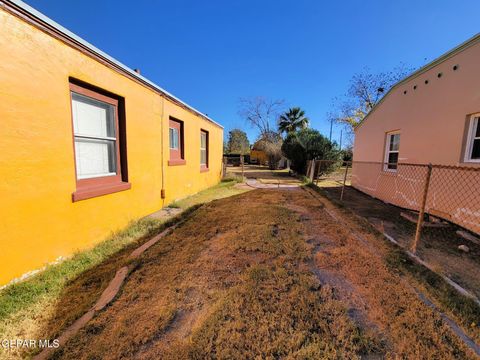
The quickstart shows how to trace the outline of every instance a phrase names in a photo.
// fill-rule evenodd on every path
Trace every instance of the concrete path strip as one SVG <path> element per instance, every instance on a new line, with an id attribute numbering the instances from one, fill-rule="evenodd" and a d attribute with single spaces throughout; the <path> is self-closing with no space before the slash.
<path id="1" fill-rule="evenodd" d="M 122 285 L 128 274 L 129 270 L 128 266 L 124 266 L 116 272 L 116 274 L 102 294 L 97 302 L 92 309 L 96 312 L 101 310 L 112 301 L 119 291 Z"/>
<path id="2" fill-rule="evenodd" d="M 112 301 L 119 291 L 129 271 L 128 267 L 126 265 L 116 272 L 116 274 L 102 294 L 96 304 L 86 313 L 66 329 L 58 339 L 59 341 L 59 346 L 62 346 L 71 338 L 93 318 L 96 312 L 101 310 Z M 34 358 L 39 360 L 48 359 L 57 348 L 47 348 Z"/>
<path id="3" fill-rule="evenodd" d="M 289 188 L 297 188 L 301 185 L 300 181 L 298 184 L 283 184 L 279 182 L 275 184 L 270 183 L 266 184 L 260 182 L 256 179 L 247 179 L 246 184 L 250 187 L 258 189 L 268 189 Z"/>
<path id="4" fill-rule="evenodd" d="M 62 333 L 59 337 L 59 347 L 63 346 L 68 341 L 94 317 L 96 313 L 105 308 L 116 296 L 122 287 L 131 269 L 127 265 L 117 270 L 115 275 L 92 308 L 79 318 Z M 129 255 L 128 259 L 133 259 L 137 258 L 152 246 L 176 228 L 178 224 L 173 225 L 151 239 L 136 249 Z M 58 348 L 46 348 L 32 359 L 37 360 L 44 360 L 50 358 L 57 349 Z"/>
<path id="5" fill-rule="evenodd" d="M 178 226 L 174 225 L 169 228 L 165 230 L 148 241 L 136 249 L 129 255 L 129 259 L 134 259 L 138 257 L 142 254 L 149 248 L 152 246 L 162 238 L 172 231 Z"/>
<path id="6" fill-rule="evenodd" d="M 422 302 L 434 310 L 438 312 L 441 317 L 458 337 L 471 349 L 475 352 L 477 356 L 480 356 L 480 345 L 476 344 L 474 340 L 469 337 L 456 323 L 455 321 L 450 318 L 445 314 L 437 308 L 437 306 L 426 297 L 422 292 L 415 288 L 413 288 Z"/>

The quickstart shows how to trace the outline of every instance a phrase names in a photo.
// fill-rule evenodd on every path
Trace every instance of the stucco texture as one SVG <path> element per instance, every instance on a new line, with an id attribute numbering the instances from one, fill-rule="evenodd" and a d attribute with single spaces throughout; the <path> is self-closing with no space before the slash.
<path id="1" fill-rule="evenodd" d="M 384 171 L 384 167 L 380 163 L 385 161 L 386 134 L 393 131 L 400 131 L 399 163 L 410 164 L 431 164 L 476 168 L 480 168 L 480 163 L 465 162 L 464 156 L 468 125 L 472 114 L 480 112 L 480 73 L 477 68 L 480 61 L 480 44 L 478 42 L 395 88 L 384 99 L 355 130 L 355 137 L 352 176 L 352 185 L 358 189 L 382 200 L 402 207 L 418 210 L 421 205 L 427 170 L 426 166 L 399 165 L 397 172 Z M 475 170 L 434 167 L 428 193 L 426 210 L 478 233 L 480 232 L 480 192 L 478 186 L 480 179 L 480 172 Z"/>
<path id="2" fill-rule="evenodd" d="M 90 247 L 107 237 L 111 232 L 122 228 L 130 221 L 147 215 L 176 200 L 218 183 L 221 176 L 223 129 L 202 117 L 165 99 L 154 91 L 134 81 L 7 12 L 0 10 L 0 117 L 2 124 L 0 128 L 0 265 L 0 285 L 31 270 L 39 268 L 61 256 L 67 256 L 78 250 Z M 75 166 L 73 148 L 69 76 L 78 79 L 125 98 L 128 174 L 132 189 L 72 203 L 72 194 L 76 189 Z M 169 115 L 184 121 L 185 133 L 185 165 L 172 167 L 167 165 L 169 155 L 168 134 Z M 200 128 L 209 131 L 209 172 L 200 172 Z M 166 197 L 161 200 L 162 172 Z"/>

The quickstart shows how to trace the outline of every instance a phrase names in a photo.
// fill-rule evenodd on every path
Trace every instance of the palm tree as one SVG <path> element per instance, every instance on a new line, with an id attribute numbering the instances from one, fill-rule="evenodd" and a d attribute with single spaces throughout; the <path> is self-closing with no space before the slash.
<path id="1" fill-rule="evenodd" d="M 279 131 L 286 134 L 295 132 L 298 130 L 303 129 L 307 127 L 309 123 L 309 119 L 305 116 L 305 112 L 301 108 L 297 107 L 293 107 L 279 117 L 278 124 Z"/>

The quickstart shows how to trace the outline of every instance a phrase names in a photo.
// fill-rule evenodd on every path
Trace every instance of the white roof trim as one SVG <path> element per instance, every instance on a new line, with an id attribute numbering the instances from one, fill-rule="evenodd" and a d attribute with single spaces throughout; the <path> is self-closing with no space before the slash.
<path id="1" fill-rule="evenodd" d="M 218 123 L 203 113 L 179 99 L 153 82 L 137 73 L 132 69 L 112 57 L 94 46 L 51 19 L 32 7 L 20 0 L 7 0 L 35 17 L 51 26 L 66 36 L 85 46 L 86 48 L 97 55 L 106 59 L 128 73 L 133 77 L 149 85 L 153 88 L 171 98 L 177 101 L 192 111 L 208 120 L 223 129 L 223 126 Z M 6 1 L 0 1 L 0 3 L 5 3 Z"/>

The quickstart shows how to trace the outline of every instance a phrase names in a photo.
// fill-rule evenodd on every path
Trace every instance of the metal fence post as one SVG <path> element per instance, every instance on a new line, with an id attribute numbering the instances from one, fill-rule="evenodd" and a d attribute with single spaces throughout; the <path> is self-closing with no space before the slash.
<path id="1" fill-rule="evenodd" d="M 313 174 L 315 166 L 315 159 L 314 161 L 313 159 L 309 161 L 308 173 L 307 175 L 311 182 L 312 181 L 313 183 Z"/>
<path id="2" fill-rule="evenodd" d="M 240 155 L 240 159 L 242 174 L 242 180 L 244 177 L 244 156 L 242 155 Z"/>
<path id="3" fill-rule="evenodd" d="M 223 155 L 222 164 L 223 177 L 225 177 L 227 172 L 227 158 L 228 157 L 224 156 Z"/>
<path id="4" fill-rule="evenodd" d="M 346 162 L 346 167 L 344 176 L 342 189 L 341 192 L 340 200 L 343 201 L 344 192 L 347 176 L 349 164 L 349 162 Z"/>
<path id="5" fill-rule="evenodd" d="M 315 178 L 315 185 L 317 185 L 318 187 L 319 174 L 321 170 L 323 160 L 319 160 L 318 170 L 317 170 Z"/>
<path id="6" fill-rule="evenodd" d="M 422 202 L 418 217 L 416 230 L 414 242 L 411 249 L 414 254 L 415 254 L 417 249 L 418 243 L 420 239 L 421 231 L 424 219 L 425 210 L 428 193 L 432 170 L 432 164 L 429 164 L 427 169 L 427 173 L 425 183 L 423 195 Z"/>

